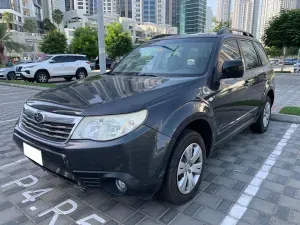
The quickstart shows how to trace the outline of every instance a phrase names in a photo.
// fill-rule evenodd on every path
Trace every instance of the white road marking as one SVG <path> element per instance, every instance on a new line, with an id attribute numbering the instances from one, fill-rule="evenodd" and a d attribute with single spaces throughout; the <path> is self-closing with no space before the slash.
<path id="1" fill-rule="evenodd" d="M 27 158 L 23 158 L 14 162 L 10 163 L 0 166 L 0 170 L 13 166 L 28 160 Z"/>
<path id="2" fill-rule="evenodd" d="M 26 100 L 22 101 L 18 101 L 5 103 L 1 103 L 0 106 L 3 105 L 12 104 L 16 103 L 25 102 Z"/>
<path id="3" fill-rule="evenodd" d="M 10 93 L 0 94 L 1 96 L 8 95 L 15 95 L 19 94 L 32 93 L 37 91 L 28 91 L 26 92 L 14 92 Z"/>
<path id="4" fill-rule="evenodd" d="M 3 123 L 15 121 L 19 118 L 14 118 L 16 119 L 6 120 L 4 121 L 0 121 L 0 124 Z"/>
<path id="5" fill-rule="evenodd" d="M 29 209 L 32 211 L 34 211 L 38 209 L 34 206 L 31 206 Z"/>
<path id="6" fill-rule="evenodd" d="M 257 193 L 261 185 L 264 180 L 268 175 L 273 166 L 276 162 L 278 156 L 280 156 L 284 147 L 286 146 L 287 142 L 290 138 L 292 133 L 297 129 L 298 125 L 292 123 L 290 127 L 285 133 L 280 141 L 264 163 L 246 188 L 240 197 L 230 210 L 228 215 L 224 219 L 220 225 L 236 225 L 242 217 L 246 211 L 248 206 L 253 198 Z"/>

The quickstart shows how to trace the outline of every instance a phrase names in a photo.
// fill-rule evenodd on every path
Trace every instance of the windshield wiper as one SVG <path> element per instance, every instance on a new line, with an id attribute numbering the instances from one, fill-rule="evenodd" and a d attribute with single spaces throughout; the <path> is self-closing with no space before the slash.
<path id="1" fill-rule="evenodd" d="M 157 77 L 159 76 L 149 73 L 141 73 L 134 75 L 137 76 L 146 76 L 153 77 Z"/>

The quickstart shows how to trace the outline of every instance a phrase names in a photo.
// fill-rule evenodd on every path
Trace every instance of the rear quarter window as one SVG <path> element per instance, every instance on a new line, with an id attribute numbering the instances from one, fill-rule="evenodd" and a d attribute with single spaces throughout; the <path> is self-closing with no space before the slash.
<path id="1" fill-rule="evenodd" d="M 265 51 L 263 47 L 260 43 L 254 42 L 254 44 L 257 50 L 262 63 L 262 65 L 264 65 L 268 64 L 269 61 Z"/>

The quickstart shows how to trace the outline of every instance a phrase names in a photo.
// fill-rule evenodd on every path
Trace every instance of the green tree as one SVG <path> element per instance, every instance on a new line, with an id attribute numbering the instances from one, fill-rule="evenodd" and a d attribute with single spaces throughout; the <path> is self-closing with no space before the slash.
<path id="1" fill-rule="evenodd" d="M 266 46 L 279 48 L 280 49 L 284 49 L 283 60 L 284 62 L 286 57 L 287 49 L 296 46 L 300 46 L 300 9 L 293 10 L 283 10 L 280 15 L 274 18 L 270 23 L 263 36 L 263 40 Z M 283 71 L 284 65 L 283 63 L 281 70 Z"/>
<path id="2" fill-rule="evenodd" d="M 53 21 L 57 24 L 58 27 L 62 22 L 63 18 L 63 14 L 61 10 L 57 9 L 55 9 L 52 14 Z"/>
<path id="3" fill-rule="evenodd" d="M 34 33 L 36 32 L 37 28 L 37 22 L 32 18 L 25 18 L 24 21 L 24 28 L 25 32 Z"/>
<path id="4" fill-rule="evenodd" d="M 24 46 L 18 43 L 13 41 L 11 38 L 11 33 L 10 33 L 7 31 L 8 29 L 6 25 L 7 24 L 0 23 L 0 63 L 2 64 L 6 63 L 5 62 L 4 50 L 7 49 L 8 51 L 12 51 L 13 50 L 17 52 L 20 52 L 23 48 L 24 50 Z"/>
<path id="5" fill-rule="evenodd" d="M 272 58 L 275 57 L 279 57 L 283 55 L 283 53 L 282 49 L 281 49 L 274 47 L 267 47 L 265 48 L 268 56 Z"/>
<path id="6" fill-rule="evenodd" d="M 226 27 L 230 28 L 231 27 L 231 23 L 226 21 L 227 22 L 220 21 L 222 22 L 220 22 L 215 19 L 214 20 L 215 26 L 213 30 L 213 32 L 217 32 L 221 29 Z"/>
<path id="7" fill-rule="evenodd" d="M 74 37 L 70 46 L 70 50 L 72 53 L 85 54 L 89 59 L 91 58 L 95 58 L 98 54 L 98 39 L 97 32 L 95 29 L 86 27 L 84 28 L 80 28 L 76 29 L 74 33 Z"/>
<path id="8" fill-rule="evenodd" d="M 4 21 L 8 29 L 9 32 L 10 30 L 10 25 L 13 21 L 13 14 L 7 11 L 5 11 L 4 13 L 3 11 L 2 17 L 3 23 Z"/>
<path id="9" fill-rule="evenodd" d="M 56 54 L 65 53 L 67 50 L 67 39 L 64 33 L 62 33 L 56 30 L 53 30 L 46 34 L 41 43 L 40 48 L 41 46 L 41 51 L 48 54 Z"/>
<path id="10" fill-rule="evenodd" d="M 105 39 L 106 51 L 108 55 L 111 59 L 116 59 L 119 57 L 123 56 L 129 52 L 132 48 L 132 41 L 131 37 L 129 33 L 124 31 L 121 25 L 116 23 L 115 23 L 108 25 L 106 28 L 106 35 Z"/>
<path id="11" fill-rule="evenodd" d="M 43 31 L 48 32 L 56 29 L 55 25 L 49 20 L 51 19 L 45 18 L 43 21 Z"/>

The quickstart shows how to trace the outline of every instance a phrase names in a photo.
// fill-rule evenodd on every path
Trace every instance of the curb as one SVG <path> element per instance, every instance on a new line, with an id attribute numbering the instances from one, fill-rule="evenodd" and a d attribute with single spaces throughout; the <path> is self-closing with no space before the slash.
<path id="1" fill-rule="evenodd" d="M 4 83 L 0 82 L 0 85 L 7 86 L 17 87 L 30 89 L 39 90 L 47 90 L 50 88 L 44 87 L 33 86 L 27 85 L 14 84 L 8 83 Z"/>
<path id="2" fill-rule="evenodd" d="M 276 121 L 282 122 L 286 122 L 300 124 L 300 116 L 291 115 L 276 113 L 272 113 L 271 116 L 271 120 Z"/>

